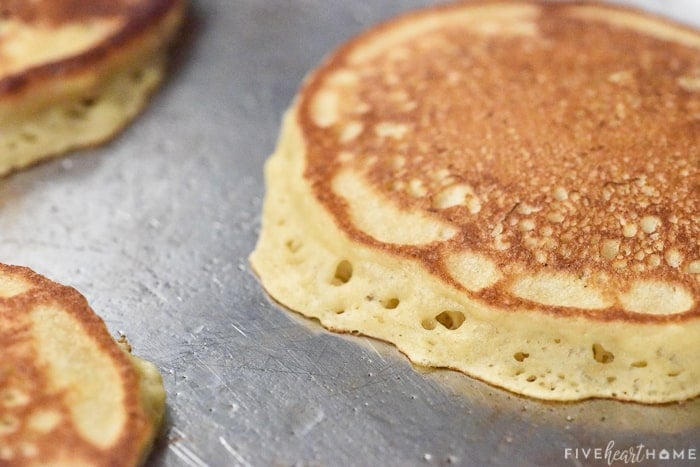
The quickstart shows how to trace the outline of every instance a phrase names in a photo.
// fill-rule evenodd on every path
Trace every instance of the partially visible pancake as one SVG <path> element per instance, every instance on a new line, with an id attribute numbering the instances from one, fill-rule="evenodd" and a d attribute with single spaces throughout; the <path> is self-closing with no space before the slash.
<path id="1" fill-rule="evenodd" d="M 163 76 L 166 46 L 174 35 L 183 16 L 184 0 L 39 0 L 33 1 L 9 0 L 0 3 L 0 175 L 25 166 L 44 158 L 77 148 L 104 142 L 122 128 L 140 111 Z"/>
<path id="2" fill-rule="evenodd" d="M 135 466 L 144 460 L 163 418 L 165 395 L 160 375 L 153 365 L 130 355 L 128 345 L 115 342 L 110 336 L 102 320 L 91 310 L 86 301 L 76 290 L 53 282 L 23 267 L 0 265 L 0 465 L 107 466 Z"/>
<path id="3" fill-rule="evenodd" d="M 653 403 L 682 400 L 700 395 L 700 90 L 700 33 L 689 28 L 634 10 L 593 3 L 561 3 L 512 0 L 463 3 L 419 11 L 378 26 L 341 47 L 307 78 L 284 122 L 277 149 L 266 166 L 267 191 L 262 229 L 251 263 L 266 290 L 283 305 L 317 319 L 330 330 L 359 333 L 392 342 L 416 364 L 455 369 L 518 393 L 542 399 L 571 400 L 599 397 Z"/>

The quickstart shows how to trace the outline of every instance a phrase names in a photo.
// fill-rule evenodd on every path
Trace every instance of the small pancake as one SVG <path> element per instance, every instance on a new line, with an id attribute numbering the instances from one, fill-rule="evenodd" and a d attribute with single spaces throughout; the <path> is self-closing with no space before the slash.
<path id="1" fill-rule="evenodd" d="M 597 3 L 514 1 L 469 2 L 417 11 L 378 26 L 341 47 L 307 78 L 284 122 L 277 149 L 266 166 L 267 191 L 262 229 L 251 263 L 266 290 L 281 304 L 319 321 L 331 330 L 364 334 L 393 343 L 416 364 L 455 369 L 517 393 L 549 400 L 574 400 L 596 397 L 655 403 L 688 399 L 700 394 L 700 120 L 700 34 L 694 30 L 642 12 Z"/>
<path id="2" fill-rule="evenodd" d="M 178 28 L 183 16 L 185 0 L 51 0 L 21 1 L 9 0 L 0 4 L 0 175 L 72 149 L 99 144 L 110 138 L 136 116 L 163 77 L 166 47 Z"/>
<path id="3" fill-rule="evenodd" d="M 165 395 L 160 375 L 154 366 L 129 354 L 128 344 L 119 344 L 111 338 L 103 322 L 90 308 L 84 298 L 74 289 L 51 281 L 24 267 L 0 265 L 0 405 L 0 465 L 50 465 L 59 466 L 96 465 L 133 466 L 143 462 L 163 418 Z"/>

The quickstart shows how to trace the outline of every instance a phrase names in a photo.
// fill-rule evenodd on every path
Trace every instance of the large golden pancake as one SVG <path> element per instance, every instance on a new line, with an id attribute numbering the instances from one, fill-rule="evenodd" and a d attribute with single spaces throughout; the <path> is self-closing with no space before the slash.
<path id="1" fill-rule="evenodd" d="M 376 27 L 340 48 L 308 77 L 284 122 L 278 147 L 266 166 L 267 191 L 261 235 L 250 261 L 266 290 L 278 301 L 336 331 L 359 333 L 392 342 L 416 364 L 457 369 L 495 385 L 539 399 L 570 400 L 598 397 L 655 403 L 688 399 L 700 394 L 700 33 L 639 11 L 591 3 L 545 3 L 518 1 L 470 2 L 418 11 Z"/>
<path id="2" fill-rule="evenodd" d="M 72 149 L 100 143 L 111 137 L 141 110 L 150 94 L 162 79 L 166 46 L 178 27 L 184 12 L 184 0 L 9 0 L 0 3 L 0 175 L 42 159 Z"/>
<path id="3" fill-rule="evenodd" d="M 53 282 L 25 268 L 0 264 L 0 465 L 123 466 L 137 465 L 145 458 L 162 419 L 165 395 L 160 375 L 153 365 L 130 355 L 129 350 L 112 339 L 101 319 L 94 314 L 83 297 L 73 289 Z"/>

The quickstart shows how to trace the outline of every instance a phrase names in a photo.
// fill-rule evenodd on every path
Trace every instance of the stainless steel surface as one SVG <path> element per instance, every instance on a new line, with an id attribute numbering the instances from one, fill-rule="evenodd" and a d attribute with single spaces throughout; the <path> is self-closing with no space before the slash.
<path id="1" fill-rule="evenodd" d="M 108 146 L 47 163 L 0 182 L 0 261 L 29 266 L 84 293 L 114 334 L 126 333 L 136 353 L 156 363 L 162 371 L 168 395 L 168 423 L 149 463 L 154 466 L 375 465 L 477 465 L 608 464 L 568 449 L 606 448 L 611 440 L 616 450 L 643 444 L 650 448 L 684 450 L 687 460 L 673 465 L 690 465 L 691 448 L 699 449 L 700 401 L 654 408 L 599 400 L 576 404 L 545 404 L 522 399 L 456 373 L 416 370 L 390 346 L 367 339 L 334 335 L 276 306 L 264 295 L 246 263 L 255 242 L 263 194 L 262 165 L 274 145 L 281 116 L 305 73 L 336 45 L 379 20 L 429 1 L 192 0 L 191 19 L 168 82 L 136 124 Z M 700 1 L 629 1 L 700 26 Z"/>

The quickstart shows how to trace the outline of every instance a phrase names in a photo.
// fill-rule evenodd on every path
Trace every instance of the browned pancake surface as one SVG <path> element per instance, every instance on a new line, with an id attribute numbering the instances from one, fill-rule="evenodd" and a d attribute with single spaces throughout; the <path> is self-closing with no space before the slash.
<path id="1" fill-rule="evenodd" d="M 310 78 L 300 97 L 298 115 L 306 144 L 306 177 L 316 196 L 346 233 L 357 241 L 408 258 L 415 258 L 445 281 L 463 289 L 444 264 L 448 255 L 466 249 L 487 255 L 503 273 L 503 279 L 479 291 L 464 291 L 485 301 L 505 308 L 533 304 L 510 292 L 512 278 L 544 271 L 568 273 L 609 291 L 625 292 L 637 281 L 656 281 L 680 286 L 695 298 L 691 309 L 671 314 L 637 313 L 623 308 L 615 296 L 608 297 L 612 305 L 595 310 L 537 304 L 538 308 L 562 314 L 582 314 L 602 320 L 681 321 L 700 316 L 700 126 L 700 37 L 689 29 L 673 25 L 686 43 L 598 19 L 583 19 L 572 13 L 579 6 L 510 2 L 516 5 L 535 5 L 534 34 L 527 28 L 513 33 L 491 33 L 487 26 L 448 24 L 412 41 L 398 41 L 375 55 L 361 48 L 391 30 L 418 17 L 410 16 L 375 29 L 344 47 Z M 451 238 L 422 245 L 406 245 L 378 240 L 354 224 L 345 199 L 333 190 L 334 179 L 342 169 L 357 172 L 385 199 L 408 212 L 421 212 L 457 228 Z M 325 122 L 314 118 L 314 99 L 326 88 L 334 89 L 340 111 Z M 613 13 L 627 10 L 602 6 Z M 457 6 L 434 10 L 444 13 Z"/>

